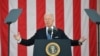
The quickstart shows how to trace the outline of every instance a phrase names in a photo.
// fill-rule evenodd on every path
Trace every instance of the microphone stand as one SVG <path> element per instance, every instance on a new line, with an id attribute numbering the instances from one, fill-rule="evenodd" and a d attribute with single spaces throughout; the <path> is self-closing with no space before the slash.
<path id="1" fill-rule="evenodd" d="M 6 23 L 8 24 L 8 56 L 10 56 L 10 28 L 11 22 Z"/>
<path id="2" fill-rule="evenodd" d="M 100 32 L 99 27 L 100 22 L 95 23 L 97 24 L 98 32 L 98 41 L 97 39 L 98 43 L 98 56 L 100 56 L 100 34 L 99 36 Z"/>

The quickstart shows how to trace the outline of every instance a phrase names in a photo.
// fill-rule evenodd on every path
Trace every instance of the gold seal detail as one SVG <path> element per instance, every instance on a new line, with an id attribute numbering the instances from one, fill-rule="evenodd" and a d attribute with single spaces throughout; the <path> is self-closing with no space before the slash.
<path id="1" fill-rule="evenodd" d="M 55 42 L 51 42 L 47 44 L 46 47 L 46 54 L 49 56 L 58 56 L 60 52 L 60 46 Z"/>

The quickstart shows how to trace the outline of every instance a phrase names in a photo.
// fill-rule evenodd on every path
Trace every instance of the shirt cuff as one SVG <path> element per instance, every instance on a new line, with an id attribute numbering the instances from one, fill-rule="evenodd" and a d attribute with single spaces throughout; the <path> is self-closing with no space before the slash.
<path id="1" fill-rule="evenodd" d="M 16 42 L 20 43 L 22 39 L 21 38 Z"/>
<path id="2" fill-rule="evenodd" d="M 82 42 L 79 42 L 79 45 L 82 45 Z"/>

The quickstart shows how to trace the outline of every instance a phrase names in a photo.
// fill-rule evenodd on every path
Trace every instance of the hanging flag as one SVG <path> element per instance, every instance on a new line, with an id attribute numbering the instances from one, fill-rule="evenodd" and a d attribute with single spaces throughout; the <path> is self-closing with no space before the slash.
<path id="1" fill-rule="evenodd" d="M 0 22 L 2 26 L 1 28 L 0 26 L 1 31 L 0 36 L 1 34 L 1 41 L 0 50 L 1 56 L 8 56 L 8 25 L 4 23 L 4 21 L 6 17 L 10 11 L 10 10 L 20 8 L 18 9 L 22 9 L 22 13 L 16 22 L 11 24 L 10 29 L 10 56 L 31 56 L 33 55 L 34 45 L 30 46 L 27 47 L 19 44 L 17 42 L 14 38 L 13 35 L 18 33 L 19 31 L 20 33 L 22 38 L 27 39 L 31 38 L 31 36 L 33 36 L 37 29 L 39 29 L 45 26 L 43 18 L 45 13 L 52 13 L 54 16 L 55 22 L 55 26 L 56 26 L 61 29 L 64 30 L 65 34 L 71 39 L 76 40 L 80 39 L 82 37 L 88 38 L 87 39 L 83 44 L 82 46 L 73 46 L 72 49 L 72 56 L 97 56 L 97 31 L 96 24 L 91 21 L 86 13 L 84 9 L 92 9 L 97 10 L 97 0 L 76 0 L 78 1 L 72 0 L 0 0 L 1 1 L 0 5 L 1 10 L 0 11 L 1 15 Z"/>

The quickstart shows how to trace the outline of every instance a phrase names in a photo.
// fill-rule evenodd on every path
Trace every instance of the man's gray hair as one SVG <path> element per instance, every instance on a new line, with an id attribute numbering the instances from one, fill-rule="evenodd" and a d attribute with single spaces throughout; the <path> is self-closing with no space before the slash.
<path id="1" fill-rule="evenodd" d="M 46 14 L 48 13 L 44 14 L 44 17 L 48 15 L 52 17 L 53 19 L 54 17 L 54 15 L 52 14 Z"/>

